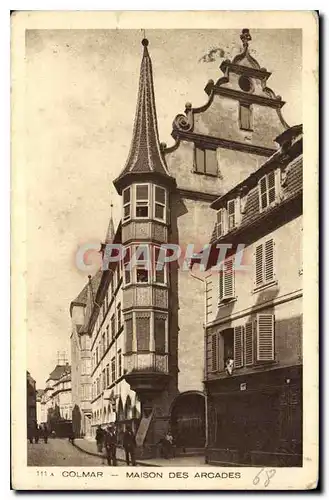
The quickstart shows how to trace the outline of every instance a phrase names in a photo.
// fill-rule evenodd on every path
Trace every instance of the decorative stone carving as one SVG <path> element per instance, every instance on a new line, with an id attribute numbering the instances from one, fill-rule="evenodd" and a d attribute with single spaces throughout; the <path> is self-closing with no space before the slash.
<path id="1" fill-rule="evenodd" d="M 152 225 L 152 237 L 159 242 L 164 243 L 167 241 L 167 231 L 166 227 L 160 224 L 154 223 Z"/>
<path id="2" fill-rule="evenodd" d="M 125 355 L 124 358 L 124 367 L 127 371 L 128 373 L 132 371 L 135 367 L 135 356 L 134 354 L 132 355 Z"/>
<path id="3" fill-rule="evenodd" d="M 137 354 L 137 366 L 138 370 L 147 369 L 153 368 L 153 354 L 151 353 L 147 353 L 149 354 Z"/>
<path id="4" fill-rule="evenodd" d="M 135 301 L 134 301 L 137 306 L 150 306 L 151 304 L 151 288 L 149 287 L 136 287 L 135 292 Z"/>
<path id="5" fill-rule="evenodd" d="M 133 231 L 133 222 L 132 224 L 131 222 L 126 225 L 122 226 L 122 241 L 123 243 L 128 240 L 132 239 Z"/>
<path id="6" fill-rule="evenodd" d="M 180 114 L 176 116 L 173 122 L 173 128 L 174 130 L 187 131 L 192 131 L 193 129 L 194 123 L 193 119 L 192 104 L 190 103 L 186 103 L 185 108 L 185 116 L 184 114 Z"/>
<path id="7" fill-rule="evenodd" d="M 154 292 L 153 299 L 154 297 L 153 303 L 155 307 L 167 308 L 168 306 L 168 293 L 167 289 L 158 288 L 154 288 Z"/>
<path id="8" fill-rule="evenodd" d="M 135 238 L 138 239 L 142 239 L 149 238 L 149 223 L 136 222 L 135 225 Z"/>
<path id="9" fill-rule="evenodd" d="M 123 308 L 126 309 L 127 309 L 133 306 L 133 290 L 131 287 L 124 290 L 123 291 Z"/>
<path id="10" fill-rule="evenodd" d="M 156 355 L 155 358 L 155 367 L 156 371 L 164 372 L 168 372 L 168 362 L 167 355 Z"/>

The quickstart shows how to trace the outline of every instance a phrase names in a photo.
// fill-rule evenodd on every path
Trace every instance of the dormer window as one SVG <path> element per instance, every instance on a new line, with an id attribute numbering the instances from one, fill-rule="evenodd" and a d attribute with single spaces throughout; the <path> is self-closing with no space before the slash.
<path id="1" fill-rule="evenodd" d="M 229 200 L 227 204 L 227 217 L 228 225 L 227 223 L 228 231 L 229 231 L 233 229 L 236 225 L 236 201 L 235 199 L 233 200 Z"/>
<path id="2" fill-rule="evenodd" d="M 271 171 L 270 173 L 264 176 L 260 179 L 258 184 L 259 186 L 260 210 L 262 211 L 273 204 L 276 200 L 276 180 L 275 171 Z"/>
<path id="3" fill-rule="evenodd" d="M 219 238 L 236 227 L 238 225 L 240 218 L 240 214 L 238 210 L 238 203 L 239 199 L 232 199 L 227 202 L 226 208 L 222 208 L 217 211 L 217 215 L 216 232 L 217 238 Z"/>
<path id="4" fill-rule="evenodd" d="M 140 185 L 136 185 L 136 218 L 147 218 L 149 215 L 149 188 L 148 184 L 138 184 Z"/>

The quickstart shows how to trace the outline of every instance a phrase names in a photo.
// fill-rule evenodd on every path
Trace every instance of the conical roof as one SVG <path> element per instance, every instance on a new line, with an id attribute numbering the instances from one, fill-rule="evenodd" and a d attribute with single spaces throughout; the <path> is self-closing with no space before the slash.
<path id="1" fill-rule="evenodd" d="M 119 176 L 114 182 L 114 184 L 120 194 L 123 187 L 131 182 L 132 176 L 144 174 L 150 175 L 154 174 L 159 175 L 172 181 L 161 153 L 158 130 L 154 89 L 152 68 L 152 64 L 148 49 L 148 40 L 143 38 L 142 43 L 144 48 L 140 71 L 139 87 L 136 112 L 131 145 L 127 161 L 124 168 Z"/>

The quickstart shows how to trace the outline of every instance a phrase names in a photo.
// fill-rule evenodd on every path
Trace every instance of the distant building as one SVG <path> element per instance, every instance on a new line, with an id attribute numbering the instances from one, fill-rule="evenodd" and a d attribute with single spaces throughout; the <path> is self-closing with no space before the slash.
<path id="1" fill-rule="evenodd" d="M 39 388 L 36 392 L 36 414 L 37 422 L 38 424 L 45 423 L 47 419 L 44 410 L 43 398 L 44 390 L 40 389 Z"/>
<path id="2" fill-rule="evenodd" d="M 72 407 L 71 384 L 71 366 L 67 363 L 64 364 L 57 364 L 54 370 L 50 374 L 46 382 L 46 386 L 41 398 L 42 411 L 42 415 L 48 422 L 50 414 L 57 408 L 59 418 L 71 420 L 72 416 Z"/>
<path id="3" fill-rule="evenodd" d="M 26 403 L 27 410 L 26 408 L 27 414 L 27 428 L 34 428 L 37 421 L 36 404 L 36 383 L 28 371 L 26 373 L 27 392 L 26 395 L 27 398 Z"/>

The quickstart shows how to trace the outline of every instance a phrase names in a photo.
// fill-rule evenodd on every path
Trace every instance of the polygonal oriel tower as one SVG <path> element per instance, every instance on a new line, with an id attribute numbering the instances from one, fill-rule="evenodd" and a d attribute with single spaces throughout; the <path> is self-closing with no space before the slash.
<path id="1" fill-rule="evenodd" d="M 160 245 L 168 242 L 168 232 L 170 224 L 169 203 L 170 193 L 176 182 L 169 174 L 162 156 L 158 133 L 151 60 L 148 51 L 148 40 L 142 39 L 143 55 L 141 65 L 137 106 L 131 146 L 126 165 L 114 184 L 123 201 L 122 230 L 122 244 L 125 248 L 124 266 L 130 261 L 137 263 L 129 269 L 124 267 L 123 296 L 123 311 L 125 326 L 125 378 L 140 399 L 142 407 L 142 420 L 137 436 L 137 444 L 151 445 L 157 442 L 167 427 L 167 423 L 165 417 L 168 413 L 169 393 L 175 390 L 176 383 L 171 373 L 177 374 L 177 368 L 171 366 L 174 361 L 170 359 L 169 306 L 169 275 L 167 269 L 157 270 L 155 265 L 160 251 Z M 139 246 L 139 255 L 135 252 Z"/>

